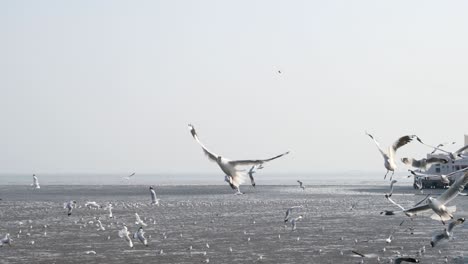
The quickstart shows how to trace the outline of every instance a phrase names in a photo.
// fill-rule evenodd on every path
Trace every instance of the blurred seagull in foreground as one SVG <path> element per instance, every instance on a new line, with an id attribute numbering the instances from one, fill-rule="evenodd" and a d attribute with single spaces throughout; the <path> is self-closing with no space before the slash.
<path id="1" fill-rule="evenodd" d="M 159 205 L 159 198 L 158 200 L 154 189 L 151 185 L 149 188 L 151 196 L 152 204 Z"/>
<path id="2" fill-rule="evenodd" d="M 413 140 L 416 136 L 414 135 L 408 135 L 401 137 L 390 147 L 389 146 L 388 152 L 386 152 L 381 148 L 379 143 L 377 141 L 372 135 L 365 132 L 374 142 L 384 159 L 384 165 L 387 170 L 387 172 L 384 177 L 384 179 L 385 179 L 387 175 L 391 170 L 392 174 L 390 180 L 391 180 L 395 170 L 397 167 L 395 161 L 395 155 L 397 150 L 401 147 L 407 144 Z"/>
<path id="3" fill-rule="evenodd" d="M 144 233 L 143 227 L 140 227 L 137 232 L 133 235 L 134 239 L 138 239 L 140 242 L 146 246 L 148 246 L 147 240 L 144 236 L 145 232 Z"/>
<path id="4" fill-rule="evenodd" d="M 143 222 L 138 214 L 139 213 L 135 213 L 136 220 L 135 224 L 138 225 L 140 225 L 147 226 L 147 224 Z"/>
<path id="5" fill-rule="evenodd" d="M 38 179 L 36 175 L 34 173 L 33 176 L 33 183 L 30 185 L 35 189 L 40 189 L 40 187 Z"/>
<path id="6" fill-rule="evenodd" d="M 405 164 L 411 166 L 415 168 L 424 169 L 424 171 L 427 167 L 427 165 L 434 164 L 444 164 L 448 163 L 448 160 L 443 158 L 433 157 L 429 157 L 431 158 L 424 158 L 420 160 L 418 160 L 411 158 L 402 158 L 401 161 Z"/>
<path id="7" fill-rule="evenodd" d="M 260 165 L 266 162 L 268 162 L 281 157 L 288 154 L 290 152 L 286 152 L 268 159 L 258 160 L 231 160 L 227 159 L 208 150 L 201 142 L 198 138 L 195 128 L 189 124 L 188 126 L 193 137 L 202 148 L 205 154 L 211 161 L 216 162 L 221 169 L 226 175 L 225 177 L 225 181 L 228 182 L 232 189 L 236 190 L 236 194 L 242 194 L 240 191 L 240 185 L 245 181 L 246 177 L 241 170 L 237 169 L 238 165 L 239 166 Z"/>
<path id="8" fill-rule="evenodd" d="M 133 249 L 133 243 L 129 235 L 130 235 L 130 232 L 128 230 L 126 225 L 124 225 L 123 229 L 119 230 L 118 235 L 120 238 L 124 238 L 131 249 L 132 247 Z"/>
<path id="9" fill-rule="evenodd" d="M 464 223 L 465 219 L 466 218 L 460 218 L 456 220 L 451 222 L 445 230 L 441 233 L 434 235 L 431 240 L 431 246 L 434 247 L 442 240 L 445 239 L 450 239 L 453 235 L 453 231 L 452 231 L 454 227 L 463 223 Z"/>
<path id="10" fill-rule="evenodd" d="M 305 186 L 304 186 L 302 181 L 298 180 L 296 181 L 299 183 L 299 187 L 303 190 L 305 190 Z"/>
<path id="11" fill-rule="evenodd" d="M 76 201 L 72 200 L 73 201 L 70 201 L 66 203 L 64 203 L 64 209 L 68 209 L 68 216 L 70 216 L 74 206 L 76 205 Z"/>

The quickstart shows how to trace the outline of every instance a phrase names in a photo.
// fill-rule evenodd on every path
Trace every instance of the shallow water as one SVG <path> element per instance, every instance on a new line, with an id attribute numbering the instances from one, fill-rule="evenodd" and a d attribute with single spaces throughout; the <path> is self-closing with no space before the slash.
<path id="1" fill-rule="evenodd" d="M 1 256 L 0 263 L 141 263 L 145 262 L 166 263 L 200 263 L 209 259 L 209 263 L 359 263 L 361 259 L 352 255 L 351 250 L 377 254 L 385 264 L 399 253 L 414 257 L 424 245 L 427 251 L 420 257 L 421 263 L 442 263 L 447 255 L 453 264 L 453 257 L 467 254 L 468 228 L 464 226 L 455 228 L 454 240 L 441 243 L 434 249 L 429 245 L 432 234 L 445 228 L 442 224 L 427 217 L 417 217 L 412 221 L 404 215 L 388 216 L 379 215 L 382 209 L 397 209 L 382 196 L 387 187 L 362 185 L 346 186 L 309 186 L 304 192 L 296 186 L 259 186 L 255 189 L 244 186 L 245 195 L 235 196 L 228 186 L 156 186 L 160 206 L 151 206 L 148 186 L 138 185 L 98 186 L 43 186 L 38 190 L 31 190 L 28 186 L 2 185 L 0 192 L 0 234 L 10 233 L 14 241 L 11 246 L 0 247 Z M 132 250 L 117 234 L 125 222 L 132 233 L 139 227 L 135 223 L 135 212 L 145 219 L 148 226 L 144 228 L 149 242 L 148 248 L 136 240 Z M 393 198 L 404 206 L 410 206 L 424 197 L 409 187 L 397 186 Z M 283 221 L 286 208 L 294 205 L 303 205 L 303 209 L 292 214 L 305 216 L 297 225 L 296 231 L 292 231 L 289 222 L 286 226 Z M 95 201 L 102 205 L 114 204 L 114 219 L 109 219 L 105 209 L 94 210 L 82 207 L 86 201 Z M 457 205 L 458 210 L 454 217 L 468 217 L 468 197 L 458 197 L 452 204 Z M 68 217 L 62 203 L 72 199 L 77 201 L 79 207 Z M 96 226 L 87 222 L 95 220 L 96 215 L 100 217 L 106 231 L 98 231 Z M 390 245 L 384 241 L 395 229 L 394 239 Z M 363 263 L 378 263 L 376 258 L 366 258 Z M 85 251 L 95 250 L 96 255 L 86 255 Z"/>

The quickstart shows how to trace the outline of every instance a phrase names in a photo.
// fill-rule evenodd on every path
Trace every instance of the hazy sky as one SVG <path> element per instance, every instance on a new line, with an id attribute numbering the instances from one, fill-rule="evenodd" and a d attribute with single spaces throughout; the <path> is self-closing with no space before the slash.
<path id="1" fill-rule="evenodd" d="M 202 141 L 213 151 L 232 159 L 265 158 L 290 150 L 290 155 L 268 165 L 269 172 L 372 171 L 384 172 L 383 161 L 371 140 L 364 135 L 364 130 L 372 132 L 385 147 L 404 134 L 417 134 L 427 142 L 435 144 L 445 141 L 457 141 L 461 147 L 468 125 L 466 121 L 468 89 L 468 1 L 271 1 L 93 1 L 5 1 L 0 1 L 0 123 L 0 173 L 65 172 L 201 172 L 222 173 L 214 164 L 209 162 L 189 133 L 187 123 L 194 124 Z M 402 148 L 398 156 L 411 155 L 420 158 L 429 150 L 415 143 Z M 406 171 L 402 163 L 399 170 Z"/>

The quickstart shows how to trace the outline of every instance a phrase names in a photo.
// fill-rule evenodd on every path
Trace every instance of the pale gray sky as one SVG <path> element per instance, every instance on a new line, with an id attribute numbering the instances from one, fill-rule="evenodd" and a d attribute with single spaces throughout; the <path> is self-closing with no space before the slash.
<path id="1" fill-rule="evenodd" d="M 468 96 L 468 2 L 464 1 L 254 1 L 0 1 L 0 123 L 0 173 L 56 172 L 220 172 L 216 165 L 208 162 L 186 128 L 188 123 L 194 124 L 202 141 L 213 151 L 232 159 L 265 158 L 290 149 L 290 155 L 269 165 L 269 172 L 356 171 L 384 171 L 382 160 L 371 140 L 363 134 L 365 129 L 371 132 L 386 146 L 403 134 L 416 134 L 431 143 L 456 140 L 461 145 L 468 128 L 466 121 L 466 100 Z M 412 154 L 422 158 L 428 150 L 417 143 L 403 147 L 399 156 Z"/>

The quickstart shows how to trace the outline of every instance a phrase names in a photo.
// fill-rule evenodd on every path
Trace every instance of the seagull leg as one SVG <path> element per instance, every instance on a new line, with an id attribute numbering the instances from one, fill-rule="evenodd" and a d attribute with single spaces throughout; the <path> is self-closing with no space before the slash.
<path id="1" fill-rule="evenodd" d="M 390 177 L 390 181 L 392 181 L 394 173 L 394 171 L 392 171 L 392 173 Z"/>
<path id="2" fill-rule="evenodd" d="M 386 179 L 386 177 L 389 172 L 389 171 L 388 169 L 385 175 L 384 174 L 384 179 Z"/>

